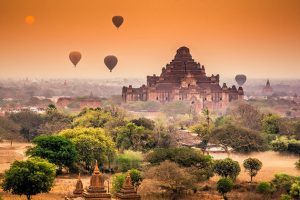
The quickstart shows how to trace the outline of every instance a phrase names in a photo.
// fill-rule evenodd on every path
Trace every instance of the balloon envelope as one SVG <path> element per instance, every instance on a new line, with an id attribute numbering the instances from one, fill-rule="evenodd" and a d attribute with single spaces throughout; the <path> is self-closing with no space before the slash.
<path id="1" fill-rule="evenodd" d="M 235 79 L 239 86 L 242 86 L 246 81 L 247 77 L 246 76 L 242 74 L 237 74 L 239 75 L 236 75 Z"/>
<path id="2" fill-rule="evenodd" d="M 81 53 L 77 51 L 73 51 L 71 52 L 70 52 L 69 56 L 70 60 L 73 64 L 75 67 L 81 59 Z"/>
<path id="3" fill-rule="evenodd" d="M 104 58 L 104 62 L 107 67 L 110 71 L 111 72 L 113 68 L 117 65 L 118 61 L 117 57 L 112 55 L 108 55 L 110 56 L 107 56 Z"/>
<path id="4" fill-rule="evenodd" d="M 118 28 L 122 25 L 124 20 L 122 16 L 114 16 L 112 19 L 113 24 Z"/>

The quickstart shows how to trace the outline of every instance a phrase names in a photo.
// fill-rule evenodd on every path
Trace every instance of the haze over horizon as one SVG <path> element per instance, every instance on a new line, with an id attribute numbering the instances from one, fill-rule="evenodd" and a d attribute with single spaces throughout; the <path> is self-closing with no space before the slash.
<path id="1" fill-rule="evenodd" d="M 0 56 L 0 78 L 14 77 L 21 78 L 32 77 L 39 78 L 109 78 L 122 77 L 146 79 L 146 75 L 160 74 L 162 68 L 173 59 L 177 49 L 182 46 L 189 47 L 193 58 L 205 66 L 207 74 L 220 74 L 221 78 L 233 78 L 237 74 L 244 73 L 250 78 L 299 78 L 300 68 L 300 1 L 296 0 L 185 0 L 123 0 L 92 0 L 88 1 L 80 0 L 42 0 L 0 0 Z M 111 54 L 116 55 L 120 61 L 111 74 L 103 62 L 104 57 Z M 75 50 L 81 51 L 82 59 L 75 69 L 70 62 L 68 56 L 69 52 Z M 123 15 L 124 23 L 118 30 L 112 25 L 111 18 L 115 15 Z M 26 20 L 26 16 L 34 16 L 34 22 Z"/>

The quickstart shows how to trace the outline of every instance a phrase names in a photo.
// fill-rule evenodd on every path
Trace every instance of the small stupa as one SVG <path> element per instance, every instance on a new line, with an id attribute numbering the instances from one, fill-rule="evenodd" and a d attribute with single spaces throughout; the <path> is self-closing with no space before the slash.
<path id="1" fill-rule="evenodd" d="M 128 173 L 124 182 L 122 188 L 120 192 L 116 194 L 117 199 L 122 200 L 141 200 L 141 196 L 137 194 L 131 180 L 130 173 Z"/>
<path id="2" fill-rule="evenodd" d="M 78 180 L 77 181 L 75 190 L 73 191 L 73 195 L 76 196 L 82 196 L 82 195 L 84 191 L 83 184 L 81 180 L 80 174 L 79 172 Z"/>
<path id="3" fill-rule="evenodd" d="M 93 174 L 90 180 L 90 185 L 87 190 L 83 195 L 84 196 L 86 200 L 102 200 L 111 199 L 111 194 L 107 193 L 104 187 L 104 178 L 103 174 L 99 171 L 98 164 L 97 160 L 96 162 Z"/>

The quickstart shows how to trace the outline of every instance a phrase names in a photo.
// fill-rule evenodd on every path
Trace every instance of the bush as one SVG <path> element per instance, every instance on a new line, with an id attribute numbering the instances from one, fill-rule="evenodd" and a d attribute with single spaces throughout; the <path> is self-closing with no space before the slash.
<path id="1" fill-rule="evenodd" d="M 270 183 L 268 182 L 261 182 L 257 185 L 256 190 L 257 192 L 261 194 L 267 195 L 271 193 L 272 192 L 272 188 Z"/>
<path id="2" fill-rule="evenodd" d="M 292 184 L 290 192 L 291 197 L 293 197 L 295 199 L 300 199 L 300 184 L 299 183 L 295 183 L 293 184 Z"/>
<path id="3" fill-rule="evenodd" d="M 141 167 L 142 159 L 142 155 L 140 152 L 136 152 L 128 150 L 129 151 L 125 151 L 124 153 L 117 156 L 114 162 L 118 170 L 122 172 L 125 172 L 133 168 L 135 169 L 139 169 Z"/>
<path id="4" fill-rule="evenodd" d="M 282 193 L 289 193 L 290 190 L 293 183 L 298 182 L 300 181 L 300 177 L 298 176 L 293 176 L 285 174 L 275 174 L 275 176 L 272 180 L 271 182 L 274 186 L 276 190 Z"/>
<path id="5" fill-rule="evenodd" d="M 119 174 L 115 174 L 112 178 L 112 192 L 115 194 L 119 192 L 120 192 L 121 189 L 126 178 L 126 174 L 125 173 L 121 173 Z"/>
<path id="6" fill-rule="evenodd" d="M 257 175 L 258 171 L 260 170 L 262 166 L 262 162 L 259 160 L 255 158 L 249 158 L 245 160 L 244 160 L 243 164 L 244 168 L 248 171 L 248 175 L 249 174 L 251 178 L 251 183 L 253 178 L 253 177 Z"/>
<path id="7" fill-rule="evenodd" d="M 285 137 L 281 137 L 274 140 L 271 143 L 272 148 L 274 151 L 283 152 L 287 152 L 295 154 L 300 155 L 300 141 L 294 139 L 290 140 Z"/>
<path id="8" fill-rule="evenodd" d="M 297 169 L 299 169 L 300 171 L 300 158 L 295 164 Z"/>
<path id="9" fill-rule="evenodd" d="M 178 164 L 183 167 L 190 167 L 189 172 L 196 177 L 197 177 L 197 181 L 203 181 L 208 179 L 213 176 L 213 162 L 211 157 L 202 154 L 198 151 L 194 149 L 188 148 L 168 148 L 170 149 L 158 148 L 160 149 L 156 149 L 152 152 L 147 155 L 146 160 L 152 164 L 158 164 L 166 160 L 169 160 Z"/>
<path id="10" fill-rule="evenodd" d="M 139 186 L 143 178 L 142 179 L 141 172 L 139 170 L 135 169 L 132 169 L 129 171 L 132 183 L 134 186 Z"/>
<path id="11" fill-rule="evenodd" d="M 233 181 L 231 179 L 227 178 L 221 178 L 217 183 L 217 189 L 220 194 L 222 194 L 222 195 L 224 199 L 225 200 L 227 200 L 226 193 L 230 192 L 232 190 L 233 186 Z"/>
<path id="12" fill-rule="evenodd" d="M 220 160 L 216 160 L 214 166 L 214 172 L 220 176 L 226 178 L 230 177 L 234 181 L 239 174 L 241 170 L 238 162 L 233 160 L 229 158 L 225 158 L 227 159 Z"/>
<path id="13" fill-rule="evenodd" d="M 291 196 L 287 194 L 283 194 L 280 196 L 280 200 L 293 200 Z"/>

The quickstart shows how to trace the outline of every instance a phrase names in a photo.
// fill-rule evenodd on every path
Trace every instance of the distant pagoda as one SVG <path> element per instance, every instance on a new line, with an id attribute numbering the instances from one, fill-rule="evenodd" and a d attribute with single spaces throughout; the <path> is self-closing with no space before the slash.
<path id="1" fill-rule="evenodd" d="M 273 93 L 273 88 L 271 86 L 269 79 L 268 79 L 265 86 L 262 90 L 262 94 L 266 96 L 271 96 Z"/>
<path id="2" fill-rule="evenodd" d="M 206 107 L 215 110 L 225 108 L 230 102 L 243 99 L 244 92 L 242 87 L 236 88 L 235 86 L 229 87 L 224 83 L 222 88 L 219 83 L 220 75 L 216 75 L 206 76 L 205 67 L 198 62 L 195 62 L 190 53 L 189 47 L 180 47 L 177 51 L 174 59 L 162 69 L 160 76 L 152 75 L 154 76 L 147 76 L 147 85 L 143 85 L 138 88 L 133 88 L 130 84 L 128 88 L 124 86 L 122 90 L 122 98 L 124 102 L 137 101 L 155 101 L 163 103 L 174 101 L 184 101 L 194 106 L 198 111 Z"/>

